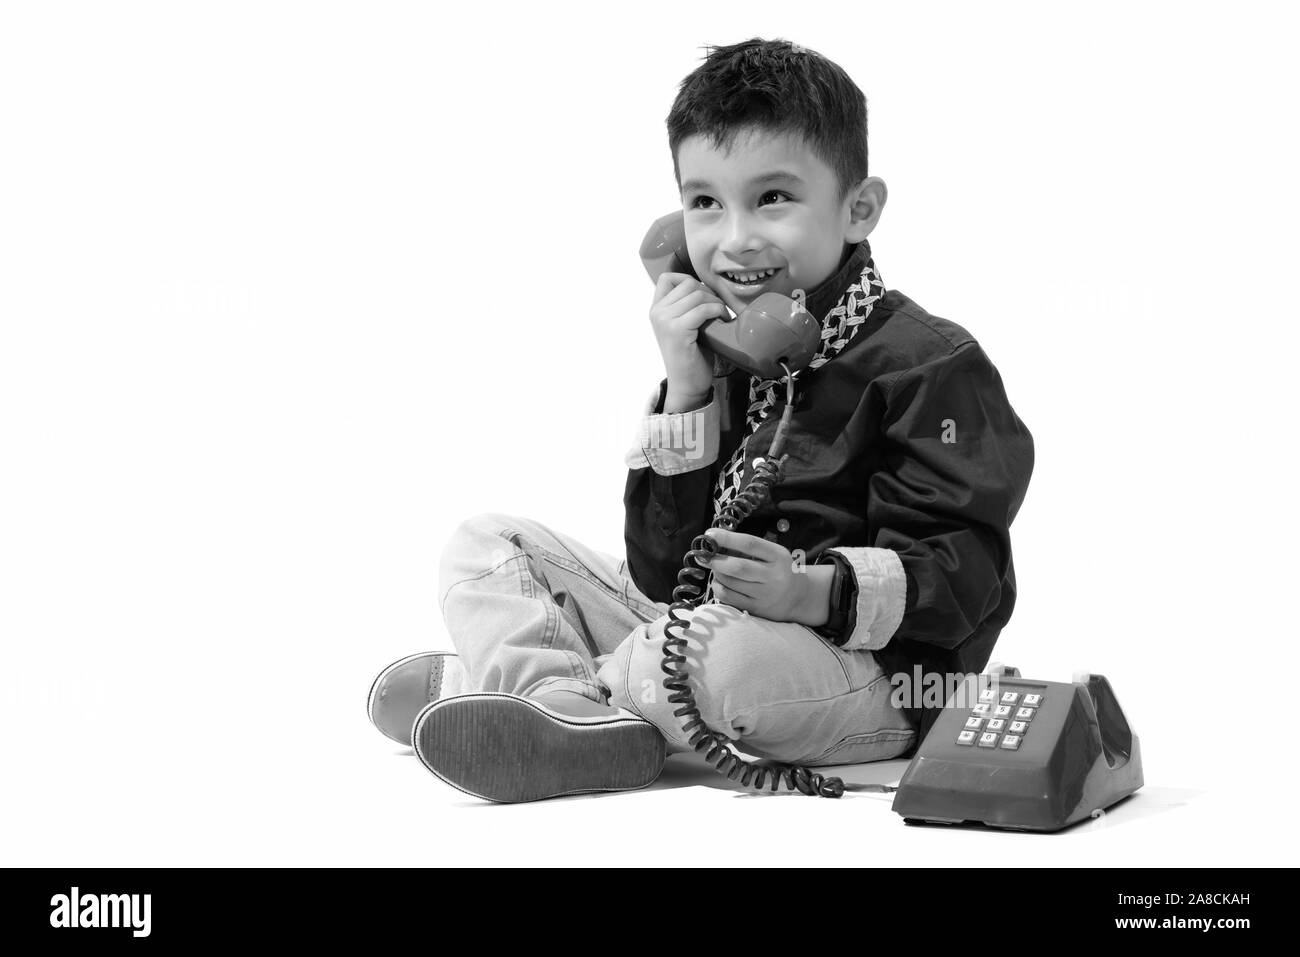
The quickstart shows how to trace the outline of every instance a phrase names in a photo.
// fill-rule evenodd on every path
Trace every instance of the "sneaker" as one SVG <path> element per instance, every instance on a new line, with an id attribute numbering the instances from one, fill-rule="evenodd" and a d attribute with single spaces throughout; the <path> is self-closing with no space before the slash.
<path id="1" fill-rule="evenodd" d="M 391 664 L 380 673 L 372 684 L 368 699 L 368 715 L 372 723 L 385 735 L 400 744 L 411 746 L 412 725 L 419 712 L 430 703 L 463 690 L 464 671 L 457 654 L 449 652 L 426 652 L 404 658 Z"/>
<path id="2" fill-rule="evenodd" d="M 646 787 L 658 777 L 665 760 L 665 739 L 652 724 L 626 711 L 611 709 L 608 715 L 579 716 L 561 713 L 533 699 L 505 693 L 479 692 L 446 697 L 430 704 L 419 713 L 413 728 L 413 746 L 422 763 L 440 780 L 476 798 L 501 803 L 515 803 L 590 792 L 630 790 Z"/>

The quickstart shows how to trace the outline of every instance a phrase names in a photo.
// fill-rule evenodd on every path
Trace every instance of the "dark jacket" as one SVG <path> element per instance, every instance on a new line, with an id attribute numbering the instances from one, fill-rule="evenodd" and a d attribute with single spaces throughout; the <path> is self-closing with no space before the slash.
<path id="1" fill-rule="evenodd" d="M 1033 464 L 1033 439 L 1008 402 L 998 371 L 973 337 L 957 324 L 931 315 L 901 292 L 888 289 L 843 351 L 819 368 L 801 373 L 785 449 L 788 453 L 783 481 L 773 490 L 773 502 L 760 507 L 737 529 L 805 552 L 808 561 L 826 560 L 830 548 L 849 558 L 857 575 L 859 619 L 847 647 L 875 654 L 885 672 L 958 674 L 981 672 L 1014 608 L 1016 592 L 1009 528 L 1025 496 Z M 684 554 L 713 519 L 713 494 L 720 471 L 742 440 L 750 376 L 738 369 L 716 383 L 706 406 L 717 422 L 717 457 L 688 464 L 689 470 L 666 475 L 645 463 L 629 469 L 624 498 L 628 570 L 639 588 L 655 601 L 671 602 Z M 858 276 L 870 250 L 864 241 L 807 300 L 809 311 L 823 317 Z M 776 405 L 747 443 L 748 460 L 767 455 L 785 402 L 781 386 Z M 666 379 L 647 408 L 647 422 L 663 410 Z M 923 738 L 937 713 L 914 711 Z"/>

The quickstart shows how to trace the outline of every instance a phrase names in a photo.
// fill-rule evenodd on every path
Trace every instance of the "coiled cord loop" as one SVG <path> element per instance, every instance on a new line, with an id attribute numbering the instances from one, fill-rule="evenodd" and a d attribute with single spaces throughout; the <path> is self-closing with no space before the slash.
<path id="1" fill-rule="evenodd" d="M 700 559 L 718 553 L 718 544 L 704 533 L 694 538 L 678 574 L 664 630 L 661 670 L 667 675 L 662 686 L 669 691 L 668 702 L 682 705 L 673 712 L 690 744 L 715 770 L 747 787 L 763 790 L 770 776 L 770 792 L 776 793 L 783 782 L 787 790 L 831 798 L 841 797 L 846 789 L 839 777 L 826 777 L 802 765 L 759 765 L 745 761 L 732 750 L 728 739 L 709 728 L 702 718 L 688 679 L 685 632 L 691 622 L 678 613 L 695 609 L 702 601 L 709 570 L 701 565 Z M 770 500 L 772 488 L 782 480 L 786 456 L 780 454 L 793 405 L 795 373 L 786 368 L 786 405 L 768 456 L 759 463 L 744 489 L 720 512 L 712 527 L 734 531 L 754 510 Z"/>

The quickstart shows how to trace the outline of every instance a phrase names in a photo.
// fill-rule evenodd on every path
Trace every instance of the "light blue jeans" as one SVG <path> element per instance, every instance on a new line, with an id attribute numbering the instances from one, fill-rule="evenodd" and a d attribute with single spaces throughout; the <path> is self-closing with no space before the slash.
<path id="1" fill-rule="evenodd" d="M 467 691 L 501 691 L 525 696 L 561 688 L 604 702 L 627 709 L 653 723 L 667 739 L 669 752 L 691 751 L 663 684 L 662 641 L 669 605 L 644 596 L 627 574 L 627 563 L 527 518 L 487 513 L 462 521 L 441 553 L 439 603 L 449 634 L 467 672 Z M 891 684 L 870 651 L 842 651 L 804 625 L 758 618 L 725 604 L 711 603 L 679 614 L 690 619 L 686 668 L 704 721 L 749 756 L 818 766 L 869 762 L 900 756 L 915 742 L 918 727 L 890 703 Z"/>

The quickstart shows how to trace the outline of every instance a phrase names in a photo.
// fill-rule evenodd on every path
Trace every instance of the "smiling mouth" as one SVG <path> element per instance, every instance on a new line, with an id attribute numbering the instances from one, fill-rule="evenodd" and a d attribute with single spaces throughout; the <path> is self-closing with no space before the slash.
<path id="1" fill-rule="evenodd" d="M 745 288 L 760 286 L 775 276 L 780 270 L 779 266 L 766 269 L 734 272 L 719 272 L 720 276 L 736 287 Z"/>

